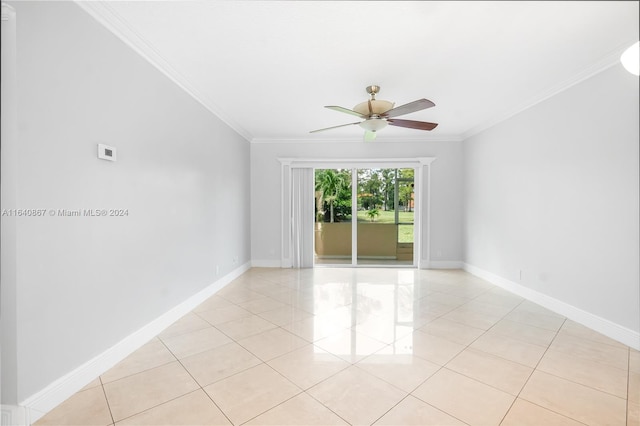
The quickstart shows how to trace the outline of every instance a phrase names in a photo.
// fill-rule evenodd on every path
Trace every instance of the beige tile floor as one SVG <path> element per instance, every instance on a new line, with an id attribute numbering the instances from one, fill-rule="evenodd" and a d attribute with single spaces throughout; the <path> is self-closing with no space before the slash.
<path id="1" fill-rule="evenodd" d="M 291 270 L 253 268 L 38 421 L 36 425 L 392 425 L 640 425 L 640 353 L 580 325 L 462 271 L 424 271 L 409 269 L 325 269 Z"/>

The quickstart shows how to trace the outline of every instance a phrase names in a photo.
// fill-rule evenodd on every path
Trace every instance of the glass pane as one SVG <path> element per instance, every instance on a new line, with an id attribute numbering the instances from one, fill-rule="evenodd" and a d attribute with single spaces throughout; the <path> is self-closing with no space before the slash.
<path id="1" fill-rule="evenodd" d="M 414 169 L 357 169 L 358 181 L 357 205 L 358 215 L 357 219 L 358 233 L 358 251 L 357 256 L 358 264 L 413 264 L 413 238 L 414 206 L 413 189 Z"/>
<path id="2" fill-rule="evenodd" d="M 414 227 L 411 223 L 410 225 L 406 224 L 398 224 L 398 243 L 413 243 L 414 235 Z"/>
<path id="3" fill-rule="evenodd" d="M 351 169 L 316 169 L 315 175 L 315 264 L 352 264 L 352 241 L 351 218 L 352 200 Z"/>
<path id="4" fill-rule="evenodd" d="M 404 262 L 413 263 L 414 239 L 414 211 L 415 207 L 414 188 L 414 169 L 399 169 L 397 175 L 397 188 L 398 200 L 396 206 L 397 210 L 398 236 L 398 245 L 397 254 L 398 261 Z"/>

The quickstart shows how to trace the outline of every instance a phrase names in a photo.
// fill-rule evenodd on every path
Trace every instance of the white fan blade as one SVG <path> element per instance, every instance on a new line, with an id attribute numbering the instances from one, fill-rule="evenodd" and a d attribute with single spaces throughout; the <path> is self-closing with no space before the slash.
<path id="1" fill-rule="evenodd" d="M 310 131 L 310 133 L 314 133 L 328 130 L 337 128 L 360 124 L 360 122 L 356 122 L 354 123 L 350 123 L 336 126 L 325 128 Z"/>

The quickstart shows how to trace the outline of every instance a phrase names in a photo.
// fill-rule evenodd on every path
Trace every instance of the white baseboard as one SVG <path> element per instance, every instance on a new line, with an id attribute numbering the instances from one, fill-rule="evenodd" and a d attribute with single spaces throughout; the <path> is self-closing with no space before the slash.
<path id="1" fill-rule="evenodd" d="M 0 414 L 1 412 L 0 425 L 5 426 L 27 426 L 31 424 L 28 417 L 28 412 L 24 407 L 20 406 L 5 405 L 1 405 Z"/>
<path id="2" fill-rule="evenodd" d="M 502 288 L 574 321 L 592 329 L 600 333 L 635 349 L 640 351 L 640 333 L 634 331 L 608 320 L 583 310 L 567 303 L 531 289 L 482 269 L 472 265 L 463 263 L 464 270 Z"/>
<path id="3" fill-rule="evenodd" d="M 280 260 L 252 260 L 251 262 L 251 266 L 254 267 L 279 268 L 283 265 L 282 264 Z"/>
<path id="4" fill-rule="evenodd" d="M 426 269 L 462 269 L 464 264 L 462 261 L 436 261 L 432 260 L 426 262 Z"/>
<path id="5" fill-rule="evenodd" d="M 122 360 L 149 341 L 174 322 L 191 311 L 197 306 L 224 287 L 251 267 L 251 263 L 247 262 L 160 316 L 102 353 L 50 384 L 40 391 L 21 402 L 21 406 L 26 408 L 30 422 L 34 422 Z"/>

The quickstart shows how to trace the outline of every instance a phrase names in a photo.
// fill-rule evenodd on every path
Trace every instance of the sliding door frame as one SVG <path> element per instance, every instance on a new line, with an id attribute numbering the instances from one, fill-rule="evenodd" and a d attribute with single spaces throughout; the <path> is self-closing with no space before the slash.
<path id="1" fill-rule="evenodd" d="M 292 243 L 292 216 L 291 195 L 292 191 L 291 170 L 295 168 L 326 169 L 401 168 L 411 168 L 415 170 L 414 182 L 415 186 L 415 214 L 420 215 L 414 222 L 414 257 L 413 266 L 422 269 L 428 268 L 430 257 L 430 216 L 430 193 L 431 181 L 430 166 L 436 157 L 416 157 L 412 158 L 391 158 L 379 159 L 363 158 L 341 159 L 311 158 L 277 158 L 281 165 L 281 268 L 291 268 L 293 264 Z M 357 226 L 352 226 L 352 264 L 343 266 L 357 266 Z M 357 205 L 352 202 L 352 218 L 357 218 Z M 357 176 L 352 175 L 352 187 L 357 189 Z M 313 193 L 314 188 L 309 188 L 309 192 Z"/>

